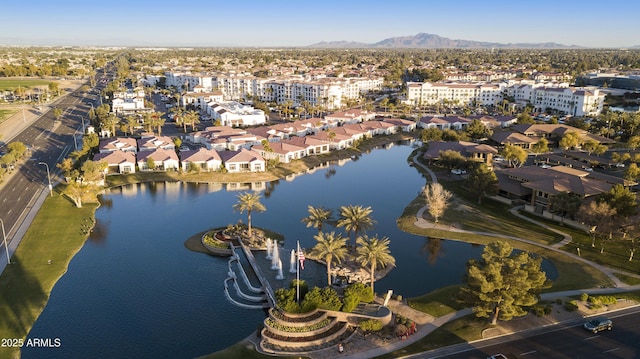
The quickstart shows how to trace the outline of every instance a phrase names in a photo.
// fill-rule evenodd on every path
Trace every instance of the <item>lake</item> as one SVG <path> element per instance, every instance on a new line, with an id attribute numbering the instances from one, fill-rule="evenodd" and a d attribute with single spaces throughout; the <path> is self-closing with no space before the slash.
<path id="1" fill-rule="evenodd" d="M 71 261 L 67 272 L 54 287 L 49 301 L 27 338 L 60 338 L 59 348 L 22 348 L 23 358 L 129 357 L 190 358 L 221 350 L 250 335 L 264 319 L 264 312 L 237 308 L 225 299 L 223 282 L 227 272 L 227 259 L 191 251 L 183 246 L 186 239 L 206 229 L 246 221 L 246 215 L 232 211 L 240 191 L 227 190 L 220 184 L 159 183 L 126 186 L 109 191 L 104 197 L 104 204 L 96 213 L 97 225 L 89 240 Z M 300 241 L 302 247 L 309 249 L 314 245 L 315 228 L 306 228 L 300 219 L 307 216 L 307 205 L 337 209 L 344 205 L 372 206 L 376 226 L 367 234 L 390 237 L 392 253 L 398 266 L 386 277 L 376 282 L 376 292 L 383 293 L 390 289 L 406 297 L 416 296 L 447 285 L 461 283 L 467 259 L 479 257 L 483 247 L 460 242 L 425 238 L 401 232 L 396 225 L 396 220 L 425 184 L 425 180 L 417 170 L 409 166 L 406 160 L 412 150 L 411 146 L 396 145 L 386 149 L 377 149 L 339 165 L 330 166 L 288 181 L 282 180 L 265 185 L 262 201 L 268 211 L 253 214 L 253 225 L 270 229 L 285 235 L 282 259 L 286 280 L 271 282 L 274 288 L 288 285 L 290 279 L 288 253 Z M 326 280 L 325 267 L 307 260 L 300 277 L 312 284 L 323 284 Z M 266 255 L 259 252 L 255 255 L 269 272 Z"/>

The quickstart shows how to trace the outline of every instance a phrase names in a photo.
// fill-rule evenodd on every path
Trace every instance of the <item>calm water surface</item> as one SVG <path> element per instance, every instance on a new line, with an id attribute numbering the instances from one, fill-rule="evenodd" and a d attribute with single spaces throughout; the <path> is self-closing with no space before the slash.
<path id="1" fill-rule="evenodd" d="M 96 212 L 98 224 L 92 236 L 71 262 L 67 272 L 54 287 L 48 304 L 29 334 L 29 338 L 60 338 L 61 348 L 23 349 L 23 358 L 84 358 L 95 357 L 144 358 L 191 358 L 224 349 L 249 335 L 264 318 L 264 312 L 239 309 L 229 303 L 224 296 L 223 284 L 227 271 L 227 259 L 190 251 L 183 245 L 187 238 L 205 229 L 246 220 L 246 215 L 233 212 L 232 207 L 237 201 L 238 191 L 227 191 L 216 185 L 201 184 L 156 183 L 130 186 L 106 194 L 106 204 Z M 459 242 L 435 240 L 403 233 L 396 227 L 396 220 L 425 183 L 425 179 L 405 162 L 412 149 L 407 146 L 394 146 L 388 149 L 375 150 L 343 165 L 317 170 L 294 180 L 271 183 L 262 200 L 268 211 L 253 215 L 253 224 L 282 233 L 286 238 L 281 256 L 286 277 L 284 281 L 271 281 L 275 289 L 287 284 L 296 274 L 289 274 L 289 252 L 298 240 L 305 249 L 313 246 L 316 229 L 306 227 L 299 219 L 307 215 L 307 205 L 336 209 L 343 205 L 372 206 L 376 227 L 368 233 L 390 237 L 392 253 L 398 265 L 388 276 L 376 283 L 376 292 L 382 293 L 389 289 L 406 297 L 416 296 L 440 287 L 461 282 L 467 259 L 480 256 L 482 247 Z M 323 266 L 307 261 L 301 277 L 312 284 L 324 284 L 327 276 Z M 269 278 L 276 277 L 263 253 L 256 253 Z"/>

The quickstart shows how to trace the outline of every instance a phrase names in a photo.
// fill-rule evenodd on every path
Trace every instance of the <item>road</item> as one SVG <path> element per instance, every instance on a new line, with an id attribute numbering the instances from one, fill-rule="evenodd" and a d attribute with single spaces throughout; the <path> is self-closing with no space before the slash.
<path id="1" fill-rule="evenodd" d="M 411 356 L 411 358 L 483 359 L 498 353 L 502 353 L 510 359 L 514 358 L 525 359 L 560 358 L 586 358 L 590 359 L 603 358 L 637 358 L 640 351 L 640 326 L 636 323 L 640 322 L 640 309 L 632 308 L 615 313 L 610 316 L 614 324 L 613 330 L 601 332 L 594 334 L 581 327 L 585 320 L 567 323 L 539 330 L 529 335 L 517 334 L 476 343 L 468 345 L 457 352 L 449 352 L 427 353 Z"/>
<path id="2" fill-rule="evenodd" d="M 17 247 L 19 239 L 14 240 L 14 236 L 21 224 L 35 204 L 36 200 L 43 190 L 48 191 L 49 179 L 46 172 L 48 168 L 52 185 L 59 181 L 58 172 L 56 165 L 77 147 L 81 147 L 82 134 L 83 128 L 82 121 L 88 122 L 87 113 L 99 92 L 83 93 L 80 88 L 51 104 L 44 111 L 36 120 L 13 138 L 11 142 L 21 142 L 28 146 L 28 159 L 21 165 L 17 166 L 13 174 L 6 176 L 6 181 L 0 189 L 0 217 L 3 221 L 10 251 L 14 252 Z M 63 109 L 63 114 L 58 121 L 54 119 L 53 108 Z M 2 249 L 2 261 L 6 263 L 5 253 Z M 103 76 L 100 71 L 99 76 Z"/>

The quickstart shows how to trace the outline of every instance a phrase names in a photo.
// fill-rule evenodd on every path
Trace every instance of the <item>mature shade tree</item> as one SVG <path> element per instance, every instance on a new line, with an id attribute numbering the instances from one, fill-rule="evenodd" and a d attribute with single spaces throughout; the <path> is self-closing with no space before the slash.
<path id="1" fill-rule="evenodd" d="M 98 187 L 91 184 L 81 183 L 77 181 L 73 180 L 62 189 L 62 194 L 68 197 L 74 204 L 78 208 L 82 208 L 83 203 L 92 201 L 96 200 L 96 198 L 98 191 Z"/>
<path id="2" fill-rule="evenodd" d="M 100 125 L 103 130 L 107 130 L 111 133 L 109 137 L 113 137 L 116 136 L 116 127 L 119 122 L 119 121 L 118 117 L 114 114 L 111 113 L 106 116 L 100 120 Z"/>
<path id="3" fill-rule="evenodd" d="M 617 214 L 626 218 L 636 213 L 637 209 L 636 194 L 629 189 L 619 184 L 613 186 L 610 190 L 601 196 L 603 200 L 609 204 L 611 208 L 615 209 Z"/>
<path id="4" fill-rule="evenodd" d="M 527 156 L 526 151 L 522 148 L 516 145 L 506 144 L 500 153 L 508 162 L 510 167 L 520 167 L 526 162 Z"/>
<path id="5" fill-rule="evenodd" d="M 640 136 L 638 135 L 634 135 L 636 136 L 631 136 L 627 141 L 627 147 L 632 150 L 634 150 L 640 147 Z"/>
<path id="6" fill-rule="evenodd" d="M 557 194 L 549 198 L 549 207 L 552 212 L 558 213 L 561 217 L 561 223 L 563 223 L 566 216 L 573 218 L 582 204 L 582 198 L 575 194 L 565 191 Z"/>
<path id="7" fill-rule="evenodd" d="M 330 287 L 331 283 L 331 267 L 334 260 L 339 264 L 346 256 L 348 252 L 346 245 L 347 243 L 347 238 L 342 237 L 341 235 L 334 232 L 327 233 L 325 232 L 319 232 L 314 238 L 318 242 L 311 250 L 311 254 L 316 257 L 324 259 L 326 263 L 327 271 L 327 282 Z"/>
<path id="8" fill-rule="evenodd" d="M 238 203 L 233 205 L 233 209 L 242 213 L 246 211 L 247 215 L 248 233 L 251 238 L 252 236 L 252 211 L 261 212 L 266 211 L 266 207 L 260 202 L 260 195 L 255 192 L 244 192 L 237 195 Z"/>
<path id="9" fill-rule="evenodd" d="M 442 129 L 441 131 L 440 129 L 433 127 L 429 128 L 427 128 L 422 130 L 421 135 L 421 140 L 426 143 L 426 142 L 431 141 L 441 141 L 443 137 Z"/>
<path id="10" fill-rule="evenodd" d="M 517 124 L 535 124 L 536 122 L 534 118 L 532 117 L 527 113 L 522 113 L 517 116 Z"/>
<path id="11" fill-rule="evenodd" d="M 629 153 L 625 152 L 626 153 L 613 152 L 611 156 L 611 160 L 615 163 L 622 163 L 631 159 L 631 155 Z"/>
<path id="12" fill-rule="evenodd" d="M 319 234 L 321 233 L 325 224 L 331 222 L 333 219 L 333 215 L 332 210 L 321 207 L 314 207 L 309 204 L 308 209 L 309 216 L 302 218 L 301 222 L 305 223 L 307 228 L 312 227 L 317 229 Z"/>
<path id="13" fill-rule="evenodd" d="M 453 195 L 450 191 L 446 190 L 441 184 L 437 183 L 432 183 L 425 187 L 423 191 L 425 198 L 429 214 L 434 218 L 434 222 L 438 223 L 439 218 L 443 215 L 446 209 L 449 205 L 449 201 Z"/>
<path id="14" fill-rule="evenodd" d="M 489 244 L 485 247 L 480 260 L 470 259 L 467 264 L 467 271 L 465 277 L 466 286 L 461 289 L 462 298 L 473 310 L 477 317 L 491 317 L 491 324 L 496 325 L 498 319 L 506 321 L 527 314 L 526 308 L 532 306 L 538 302 L 538 292 L 548 284 L 546 274 L 541 268 L 542 257 L 531 257 L 527 252 L 513 253 L 513 249 L 509 243 L 502 241 L 498 241 Z"/>
<path id="15" fill-rule="evenodd" d="M 492 136 L 493 131 L 485 125 L 478 119 L 475 119 L 470 122 L 465 131 L 472 140 L 478 140 Z"/>
<path id="16" fill-rule="evenodd" d="M 450 174 L 451 169 L 462 167 L 466 167 L 466 163 L 467 161 L 465 157 L 458 151 L 452 150 L 446 150 L 444 151 L 440 151 L 438 159 L 438 163 L 447 169 Z"/>
<path id="17" fill-rule="evenodd" d="M 483 196 L 488 196 L 495 195 L 498 191 L 498 180 L 494 172 L 486 164 L 482 163 L 472 167 L 466 180 L 466 186 L 472 193 L 476 193 L 478 196 L 478 204 L 481 204 Z"/>
<path id="18" fill-rule="evenodd" d="M 531 147 L 531 151 L 534 152 L 537 156 L 537 154 L 546 153 L 550 151 L 548 144 L 549 144 L 548 140 L 544 138 L 541 138 L 538 142 L 534 143 Z"/>
<path id="19" fill-rule="evenodd" d="M 579 219 L 590 226 L 589 233 L 592 240 L 591 246 L 595 247 L 596 235 L 605 235 L 612 232 L 611 231 L 614 225 L 612 219 L 616 214 L 616 210 L 607 203 L 603 201 L 592 201 L 588 204 L 584 204 L 579 207 L 577 214 L 578 219 Z"/>
<path id="20" fill-rule="evenodd" d="M 563 136 L 559 142 L 559 147 L 560 147 L 566 150 L 573 148 L 574 148 L 580 145 L 580 137 L 578 133 L 574 131 L 569 131 Z"/>
<path id="21" fill-rule="evenodd" d="M 64 159 L 59 163 L 55 166 L 60 169 L 62 172 L 64 177 L 69 181 L 69 179 L 71 172 L 74 168 L 74 161 L 70 158 L 68 157 Z"/>
<path id="22" fill-rule="evenodd" d="M 587 151 L 588 155 L 592 155 L 590 154 L 593 153 L 597 155 L 603 154 L 607 150 L 607 146 L 603 145 L 596 141 L 592 140 L 587 140 L 582 144 L 581 148 L 585 151 Z"/>
<path id="23" fill-rule="evenodd" d="M 623 178 L 628 181 L 632 181 L 635 182 L 639 180 L 640 178 L 640 169 L 636 163 L 632 163 L 625 169 Z"/>
<path id="24" fill-rule="evenodd" d="M 53 111 L 53 115 L 55 120 L 59 120 L 61 117 L 63 113 L 63 111 L 59 108 L 55 108 Z"/>
<path id="25" fill-rule="evenodd" d="M 372 211 L 371 207 L 349 205 L 340 207 L 340 217 L 337 222 L 337 227 L 344 227 L 349 234 L 353 233 L 355 239 L 357 239 L 359 233 L 372 228 L 375 222 L 371 217 Z"/>
<path id="26" fill-rule="evenodd" d="M 376 268 L 380 267 L 384 268 L 390 265 L 395 265 L 395 258 L 391 255 L 389 247 L 390 240 L 386 237 L 379 239 L 377 236 L 371 237 L 365 235 L 358 237 L 357 242 L 359 245 L 357 249 L 357 260 L 364 268 L 368 265 L 370 270 L 371 288 L 372 292 L 374 292 L 375 272 Z"/>

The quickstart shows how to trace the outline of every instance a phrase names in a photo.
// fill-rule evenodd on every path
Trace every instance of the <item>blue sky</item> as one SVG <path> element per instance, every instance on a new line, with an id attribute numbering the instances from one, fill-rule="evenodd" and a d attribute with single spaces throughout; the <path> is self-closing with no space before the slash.
<path id="1" fill-rule="evenodd" d="M 82 0 L 18 0 L 5 2 L 0 8 L 0 44 L 39 45 L 241 46 L 274 47 L 305 46 L 322 41 L 353 41 L 371 43 L 390 37 L 414 35 L 421 32 L 435 34 L 446 38 L 507 43 L 553 42 L 590 47 L 628 47 L 640 44 L 640 1 L 548 0 L 527 1 L 511 0 L 482 1 L 474 0 L 352 0 L 324 0 L 315 2 L 280 0 L 226 0 L 141 1 L 131 0 L 90 1 Z"/>

